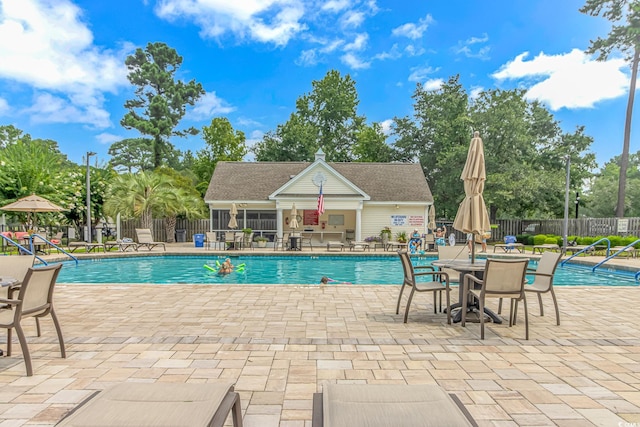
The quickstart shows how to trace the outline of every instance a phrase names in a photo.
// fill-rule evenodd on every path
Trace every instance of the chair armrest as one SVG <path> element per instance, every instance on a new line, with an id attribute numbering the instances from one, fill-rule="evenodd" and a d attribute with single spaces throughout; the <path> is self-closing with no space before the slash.
<path id="1" fill-rule="evenodd" d="M 439 271 L 430 271 L 428 272 L 424 272 L 414 273 L 414 276 L 418 277 L 421 276 L 433 276 L 435 281 L 436 276 L 440 277 L 439 281 L 442 281 L 442 277 L 445 277 L 446 287 L 449 287 L 449 277 L 448 273 Z"/>
<path id="2" fill-rule="evenodd" d="M 536 276 L 547 277 L 551 277 L 555 276 L 553 274 L 543 273 L 535 272 L 535 271 L 533 272 L 529 272 L 525 274 L 527 275 Z"/>
<path id="3" fill-rule="evenodd" d="M 21 302 L 21 300 L 17 300 L 11 299 L 0 298 L 0 303 L 2 304 L 6 304 L 10 305 L 15 306 L 19 305 Z"/>
<path id="4" fill-rule="evenodd" d="M 414 270 L 419 269 L 429 269 L 433 271 L 435 271 L 435 268 L 432 266 L 414 266 Z"/>

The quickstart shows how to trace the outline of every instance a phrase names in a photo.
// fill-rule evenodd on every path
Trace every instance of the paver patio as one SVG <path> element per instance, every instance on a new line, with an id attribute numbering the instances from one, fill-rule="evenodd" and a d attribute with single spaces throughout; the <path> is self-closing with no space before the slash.
<path id="1" fill-rule="evenodd" d="M 312 395 L 327 382 L 388 383 L 435 383 L 458 395 L 481 426 L 551 425 L 568 426 L 616 426 L 640 422 L 640 332 L 636 324 L 640 295 L 637 287 L 587 288 L 556 287 L 561 313 L 561 326 L 556 326 L 549 294 L 543 297 L 547 314 L 540 318 L 536 299 L 529 301 L 531 340 L 525 341 L 521 306 L 518 326 L 488 324 L 486 341 L 479 340 L 479 324 L 446 325 L 446 316 L 433 314 L 430 295 L 416 295 L 407 325 L 394 311 L 399 286 L 329 285 L 325 286 L 173 285 L 57 285 L 55 305 L 67 343 L 67 359 L 60 359 L 55 332 L 50 319 L 43 320 L 43 336 L 35 337 L 35 322 L 29 318 L 25 323 L 34 366 L 34 377 L 26 377 L 19 347 L 15 342 L 13 357 L 0 359 L 0 426 L 50 426 L 92 392 L 121 381 L 206 382 L 232 378 L 242 398 L 244 424 L 248 427 L 311 427 Z"/>

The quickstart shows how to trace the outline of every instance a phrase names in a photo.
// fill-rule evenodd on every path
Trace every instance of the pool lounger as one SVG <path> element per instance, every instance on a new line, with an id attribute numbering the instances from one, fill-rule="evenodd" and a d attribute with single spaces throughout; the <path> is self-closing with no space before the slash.
<path id="1" fill-rule="evenodd" d="M 368 242 L 358 241 L 351 241 L 349 247 L 350 251 L 370 251 L 370 246 Z"/>
<path id="2" fill-rule="evenodd" d="M 344 245 L 342 242 L 336 241 L 329 241 L 327 244 L 327 251 L 329 251 L 333 248 L 340 249 L 340 251 L 343 251 L 344 249 Z"/>
<path id="3" fill-rule="evenodd" d="M 233 383 L 144 383 L 124 382 L 100 392 L 96 392 L 71 412 L 56 425 L 60 427 L 90 427 L 94 426 L 109 427 L 113 426 L 162 427 L 222 427 L 231 412 L 234 427 L 242 427 L 241 407 L 239 394 L 233 390 Z"/>
<path id="4" fill-rule="evenodd" d="M 435 427 L 446 426 L 478 426 L 456 395 L 446 393 L 440 386 L 432 384 L 418 385 L 388 384 L 328 384 L 323 385 L 323 393 L 314 393 L 312 427 L 355 426 L 431 426 Z"/>
<path id="5" fill-rule="evenodd" d="M 88 253 L 93 251 L 95 249 L 97 253 L 101 247 L 102 248 L 104 252 L 105 249 L 103 244 L 98 243 L 76 242 L 69 242 L 68 244 L 69 252 L 75 252 L 78 248 L 82 248 L 84 247 L 86 252 Z"/>

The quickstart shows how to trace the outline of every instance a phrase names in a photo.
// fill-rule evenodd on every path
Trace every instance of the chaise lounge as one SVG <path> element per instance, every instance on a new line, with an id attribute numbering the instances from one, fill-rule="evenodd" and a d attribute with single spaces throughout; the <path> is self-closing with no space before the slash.
<path id="1" fill-rule="evenodd" d="M 356 426 L 379 427 L 387 426 L 404 427 L 448 427 L 478 426 L 456 395 L 446 393 L 440 386 L 432 384 L 417 385 L 385 384 L 362 385 L 358 384 L 324 384 L 322 393 L 314 393 L 312 427 L 347 427 Z"/>
<path id="2" fill-rule="evenodd" d="M 153 237 L 150 229 L 135 229 L 137 238 L 137 249 L 141 247 L 146 247 L 150 251 L 156 246 L 162 246 L 164 251 L 166 251 L 166 247 L 164 242 L 159 242 L 153 241 Z"/>
<path id="3" fill-rule="evenodd" d="M 242 427 L 241 407 L 239 394 L 234 391 L 233 383 L 146 383 L 124 382 L 100 392 L 96 392 L 59 422 L 56 426 L 65 427 L 115 427 L 125 426 L 148 427 L 222 427 L 231 413 L 234 427 Z"/>

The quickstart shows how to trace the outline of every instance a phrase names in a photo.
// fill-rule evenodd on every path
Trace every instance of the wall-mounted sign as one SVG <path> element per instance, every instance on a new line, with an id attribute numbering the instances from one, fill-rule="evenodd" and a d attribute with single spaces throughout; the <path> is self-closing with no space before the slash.
<path id="1" fill-rule="evenodd" d="M 391 215 L 391 226 L 406 226 L 408 223 L 408 216 L 406 215 Z"/>
<path id="2" fill-rule="evenodd" d="M 424 224 L 424 216 L 409 215 L 409 225 L 412 226 L 423 226 Z"/>
<path id="3" fill-rule="evenodd" d="M 304 210 L 303 213 L 303 219 L 304 217 L 303 225 L 318 225 L 318 212 L 315 210 Z"/>

